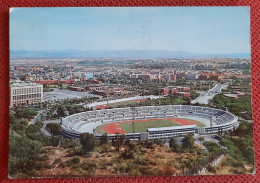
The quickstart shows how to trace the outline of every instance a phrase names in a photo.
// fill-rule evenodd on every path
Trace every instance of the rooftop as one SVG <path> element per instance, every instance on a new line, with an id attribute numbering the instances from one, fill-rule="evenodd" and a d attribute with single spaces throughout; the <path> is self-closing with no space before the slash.
<path id="1" fill-rule="evenodd" d="M 186 125 L 182 126 L 178 126 L 166 127 L 152 128 L 147 128 L 147 131 L 151 132 L 154 131 L 170 130 L 181 129 L 191 128 L 195 128 L 197 126 L 195 125 Z"/>
<path id="2" fill-rule="evenodd" d="M 28 82 L 20 81 L 12 81 L 11 83 L 10 81 L 10 86 L 14 87 L 18 87 L 33 86 L 41 86 L 41 84 Z"/>

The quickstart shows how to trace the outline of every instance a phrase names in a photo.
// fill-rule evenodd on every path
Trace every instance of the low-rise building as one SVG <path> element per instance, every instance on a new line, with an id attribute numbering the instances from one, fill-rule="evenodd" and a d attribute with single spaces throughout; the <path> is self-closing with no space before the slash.
<path id="1" fill-rule="evenodd" d="M 81 91 L 79 92 L 85 91 L 85 88 L 77 87 L 72 86 L 68 86 L 68 89 L 74 91 Z"/>
<path id="2" fill-rule="evenodd" d="M 88 86 L 87 85 L 86 90 L 90 91 L 99 90 L 103 90 L 109 87 L 105 86 L 97 85 L 92 85 L 94 86 Z"/>
<path id="3" fill-rule="evenodd" d="M 93 79 L 89 79 L 85 81 L 92 84 L 102 84 L 103 82 L 99 80 Z"/>
<path id="4" fill-rule="evenodd" d="M 177 96 L 182 98 L 185 97 L 190 97 L 190 93 L 186 92 L 177 92 Z"/>
<path id="5" fill-rule="evenodd" d="M 168 95 L 172 93 L 182 92 L 186 91 L 190 91 L 190 87 L 178 86 L 170 86 L 166 88 L 162 88 L 160 91 L 160 94 L 163 95 Z"/>

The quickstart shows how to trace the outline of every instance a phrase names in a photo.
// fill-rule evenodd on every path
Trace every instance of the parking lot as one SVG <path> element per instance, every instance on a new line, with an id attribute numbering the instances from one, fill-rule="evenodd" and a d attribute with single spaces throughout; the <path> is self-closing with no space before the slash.
<path id="1" fill-rule="evenodd" d="M 77 98 L 90 97 L 95 97 L 102 98 L 102 96 L 92 94 L 86 91 L 87 92 L 80 92 L 68 90 L 62 90 L 55 88 L 54 91 L 50 92 L 44 92 L 44 100 L 50 102 L 54 101 L 55 100 L 61 100 Z"/>

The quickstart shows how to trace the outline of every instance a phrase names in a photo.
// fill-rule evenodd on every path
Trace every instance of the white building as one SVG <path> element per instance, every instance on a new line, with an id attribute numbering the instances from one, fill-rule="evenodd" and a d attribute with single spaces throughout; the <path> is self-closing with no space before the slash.
<path id="1" fill-rule="evenodd" d="M 10 82 L 10 106 L 17 106 L 23 104 L 33 104 L 40 103 L 44 102 L 43 95 L 43 86 L 44 85 L 35 83 L 18 81 L 14 81 Z"/>

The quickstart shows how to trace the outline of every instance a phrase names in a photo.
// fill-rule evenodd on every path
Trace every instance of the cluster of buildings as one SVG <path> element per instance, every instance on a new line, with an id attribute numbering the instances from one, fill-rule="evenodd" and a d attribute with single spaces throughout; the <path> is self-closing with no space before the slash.
<path id="1" fill-rule="evenodd" d="M 182 71 L 176 72 L 175 70 L 168 72 L 166 72 L 163 70 L 157 72 L 151 71 L 144 71 L 140 70 L 133 73 L 127 74 L 125 74 L 127 78 L 132 79 L 139 79 L 151 81 L 157 80 L 158 81 L 168 81 L 166 82 L 172 81 L 176 81 L 177 79 L 196 80 L 205 80 L 218 81 L 222 81 L 223 79 L 234 78 L 249 78 L 252 76 L 240 73 L 236 71 L 235 73 L 223 71 L 219 72 L 211 71 L 206 71 L 201 72 L 195 71 Z"/>
<path id="2" fill-rule="evenodd" d="M 99 85 L 90 85 L 92 86 L 87 86 L 86 89 L 87 91 L 91 91 L 94 95 L 95 94 L 103 96 L 115 95 L 119 95 L 127 93 L 129 93 L 129 91 L 125 91 L 124 88 L 115 86 Z"/>
<path id="3" fill-rule="evenodd" d="M 204 72 L 200 73 L 200 74 L 198 79 L 201 80 L 210 80 L 219 81 L 223 80 L 224 76 L 223 74 L 214 73 L 208 72 Z"/>
<path id="4" fill-rule="evenodd" d="M 156 74 L 148 73 L 144 73 L 142 74 L 127 74 L 128 79 L 129 78 L 136 79 L 151 80 L 167 81 L 176 81 L 176 75 L 172 73 L 168 74 Z"/>
<path id="5" fill-rule="evenodd" d="M 236 100 L 242 98 L 244 98 L 246 96 L 251 96 L 251 93 L 246 92 L 242 92 L 238 90 L 236 90 L 231 93 L 222 94 L 226 97 L 231 98 Z"/>
<path id="6" fill-rule="evenodd" d="M 190 93 L 188 92 L 192 89 L 190 87 L 176 86 L 171 86 L 164 88 L 160 89 L 160 94 L 163 95 L 168 95 L 172 93 L 174 93 L 179 97 L 190 97 Z"/>
<path id="7" fill-rule="evenodd" d="M 91 93 L 103 96 L 114 95 L 130 94 L 136 89 L 137 93 L 143 89 L 136 85 L 131 88 L 132 80 L 139 79 L 149 81 L 154 81 L 174 83 L 183 80 L 194 80 L 188 82 L 197 84 L 196 83 L 198 79 L 199 82 L 216 81 L 221 81 L 230 78 L 250 78 L 250 74 L 246 75 L 243 70 L 239 69 L 241 65 L 247 67 L 250 63 L 250 59 L 210 59 L 181 59 L 183 60 L 175 59 L 142 59 L 134 64 L 128 65 L 105 65 L 88 66 L 82 65 L 78 59 L 72 60 L 74 59 L 39 59 L 35 60 L 19 60 L 11 61 L 10 68 L 10 80 L 12 84 L 9 85 L 11 89 L 17 87 L 13 93 L 11 93 L 11 105 L 28 104 L 44 101 L 41 93 L 25 93 L 28 92 L 37 92 L 33 89 L 19 90 L 19 95 L 16 90 L 16 89 L 24 87 L 26 88 L 35 87 L 43 88 L 47 85 L 54 85 L 74 91 L 90 91 Z M 179 97 L 190 97 L 190 87 L 183 87 L 174 86 L 160 89 L 160 95 L 167 95 L 174 93 Z M 225 95 L 235 98 L 243 97 L 241 93 L 234 93 Z M 18 84 L 15 80 L 22 80 L 25 82 Z M 166 85 L 160 83 L 159 88 Z M 110 83 L 118 83 L 115 85 Z"/>

